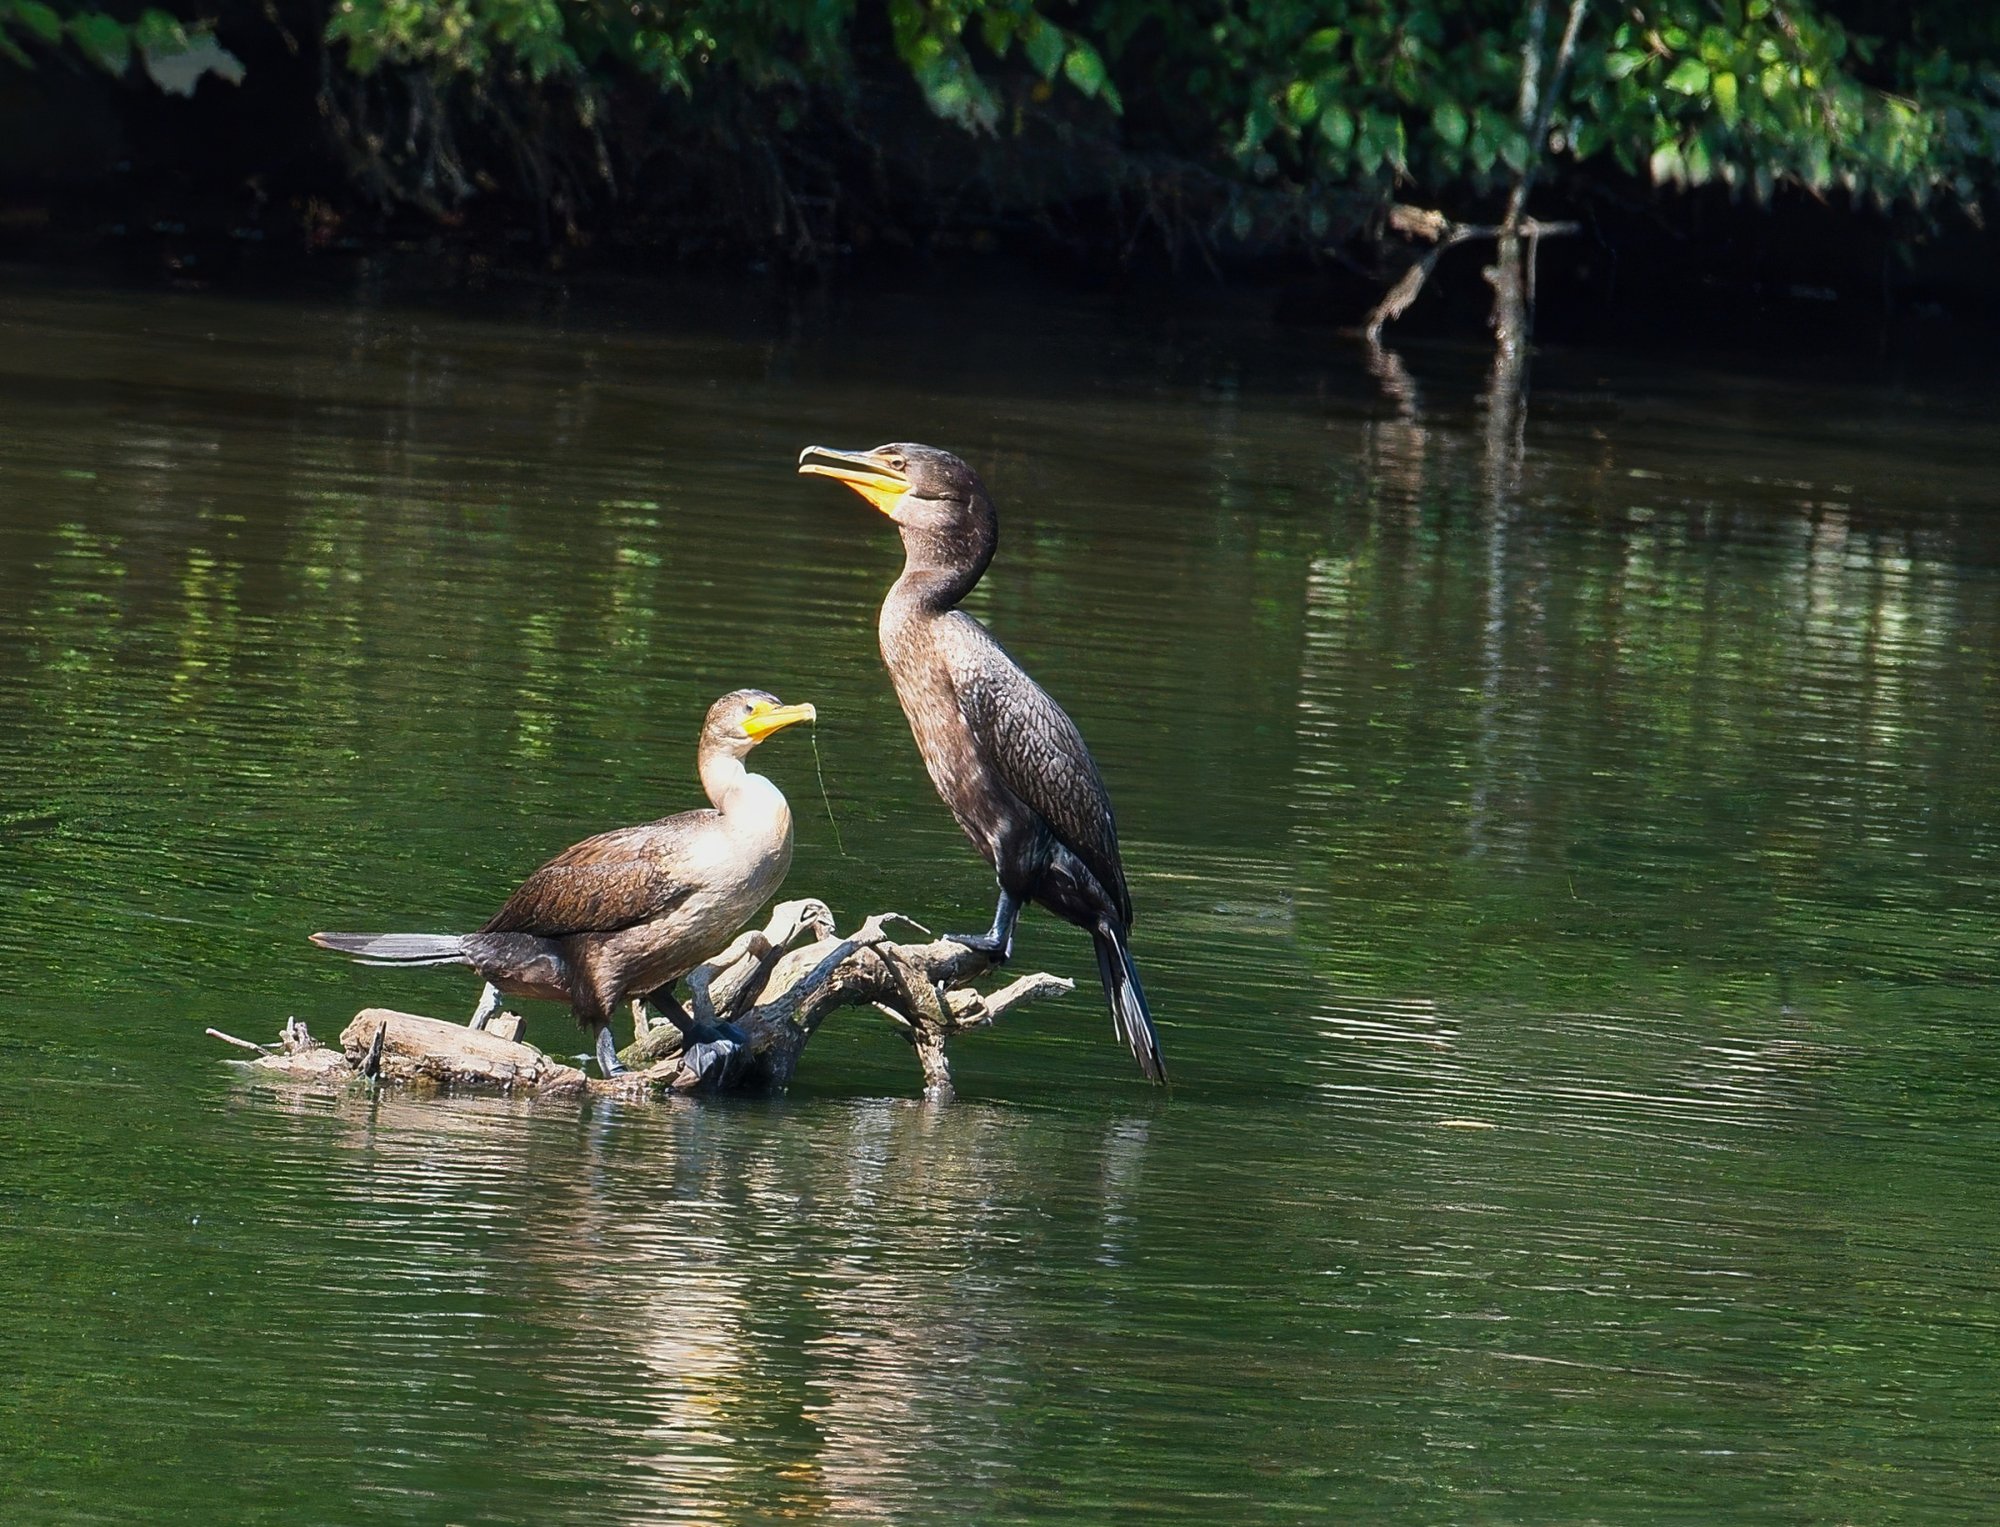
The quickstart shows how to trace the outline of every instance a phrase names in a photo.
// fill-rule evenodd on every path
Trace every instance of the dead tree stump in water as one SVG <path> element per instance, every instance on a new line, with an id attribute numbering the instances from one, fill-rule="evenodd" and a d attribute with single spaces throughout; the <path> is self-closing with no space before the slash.
<path id="1" fill-rule="evenodd" d="M 896 913 L 876 914 L 842 938 L 825 903 L 808 899 L 779 903 L 764 929 L 750 931 L 688 978 L 697 1014 L 735 1023 L 748 1036 L 747 1057 L 724 1084 L 728 1091 L 771 1091 L 789 1084 L 807 1045 L 829 1014 L 847 1007 L 872 1006 L 891 1023 L 916 1054 L 927 1095 L 950 1096 L 947 1042 L 964 1032 L 989 1026 L 1021 1003 L 1073 990 L 1073 981 L 1044 973 L 1027 974 L 985 994 L 971 987 L 991 966 L 985 956 L 950 939 L 904 945 L 889 938 L 889 925 L 910 922 Z M 502 1033 L 397 1011 L 370 1007 L 360 1012 L 341 1034 L 338 1049 L 320 1044 L 294 1019 L 274 1047 L 209 1033 L 259 1055 L 247 1064 L 254 1071 L 324 1084 L 372 1078 L 419 1087 L 491 1090 L 540 1096 L 636 1097 L 707 1090 L 680 1056 L 681 1033 L 671 1022 L 646 1026 L 620 1057 L 631 1070 L 613 1079 L 598 1078 Z"/>

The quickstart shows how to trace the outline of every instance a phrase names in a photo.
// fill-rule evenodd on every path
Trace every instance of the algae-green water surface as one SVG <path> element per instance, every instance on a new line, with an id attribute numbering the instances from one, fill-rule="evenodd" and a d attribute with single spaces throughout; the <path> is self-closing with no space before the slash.
<path id="1" fill-rule="evenodd" d="M 1518 442 L 1480 413 L 1477 364 L 1446 354 L 1369 357 L 1328 333 L 1128 315 L 1095 303 L 856 299 L 799 308 L 704 291 L 448 306 L 109 291 L 15 280 L 0 298 L 0 1507 L 7 1522 L 1890 1521 L 1981 1517 L 2000 1507 L 2000 1213 L 2000 523 L 1990 391 L 1781 369 L 1544 355 Z M 934 798 L 874 651 L 873 611 L 900 558 L 891 529 L 849 493 L 792 474 L 802 444 L 946 444 L 983 470 L 1004 516 L 1001 558 L 971 606 L 1082 722 L 1117 801 L 1139 915 L 1135 940 L 1177 1086 L 1149 1090 L 1110 1033 L 1083 938 L 1031 912 L 1017 958 L 1081 986 L 956 1047 L 959 1102 L 926 1107 L 901 1042 L 866 1011 L 831 1022 L 783 1099 L 637 1107 L 315 1094 L 251 1084 L 204 1026 L 267 1039 L 291 1013 L 328 1035 L 368 1003 L 462 1015 L 477 993 L 464 972 L 359 969 L 305 944 L 310 929 L 473 927 L 544 856 L 583 834 L 697 804 L 691 749 L 708 700 L 743 684 L 814 702 L 837 843 L 802 733 L 757 754 L 796 806 L 794 893 L 946 927 L 984 926 L 991 880 Z M 538 1008 L 529 1036 L 577 1050 L 559 1010 Z"/>

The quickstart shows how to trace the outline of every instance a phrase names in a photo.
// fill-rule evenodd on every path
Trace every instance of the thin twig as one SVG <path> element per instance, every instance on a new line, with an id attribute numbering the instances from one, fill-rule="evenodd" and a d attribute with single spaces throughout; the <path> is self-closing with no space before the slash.
<path id="1" fill-rule="evenodd" d="M 1522 99 L 1522 123 L 1528 139 L 1528 159 L 1512 187 L 1501 227 L 1526 231 L 1526 200 L 1542 164 L 1549 122 L 1566 80 L 1584 14 L 1591 0 L 1571 0 L 1565 27 L 1549 71 L 1546 87 L 1536 91 L 1527 78 L 1530 66 L 1525 57 Z M 1536 55 L 1533 67 L 1538 76 L 1540 67 L 1539 52 L 1540 28 L 1535 28 Z M 1527 110 L 1531 94 L 1538 95 L 1531 116 Z M 1545 8 L 1541 0 L 1537 1 L 1536 20 Z"/>
<path id="2" fill-rule="evenodd" d="M 205 1031 L 208 1036 L 240 1048 L 250 1050 L 263 1055 L 269 1055 L 273 1053 L 270 1047 L 231 1035 L 209 1026 Z"/>
<path id="3" fill-rule="evenodd" d="M 1539 77 L 1542 60 L 1542 47 L 1546 29 L 1547 0 L 1534 0 L 1528 19 L 1528 35 L 1523 45 L 1521 81 L 1517 104 L 1517 118 L 1523 130 L 1531 135 L 1539 116 L 1542 98 L 1539 89 Z"/>

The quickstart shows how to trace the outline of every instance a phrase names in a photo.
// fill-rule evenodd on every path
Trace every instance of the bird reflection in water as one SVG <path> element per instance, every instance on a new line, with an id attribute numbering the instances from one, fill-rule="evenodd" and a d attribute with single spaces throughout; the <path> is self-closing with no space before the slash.
<path id="1" fill-rule="evenodd" d="M 365 1300 L 335 1299 L 324 1312 L 331 1363 L 361 1365 L 380 1352 L 379 1322 L 398 1319 L 412 1334 L 410 1363 L 436 1386 L 467 1390 L 484 1364 L 530 1371 L 483 1381 L 513 1394 L 541 1389 L 538 1417 L 579 1431 L 630 1519 L 734 1508 L 868 1520 L 905 1512 L 939 1467 L 972 1468 L 1011 1449 L 1017 1396 L 1060 1343 L 1059 1310 L 1041 1291 L 1073 1248 L 1096 1248 L 1105 1266 L 1130 1263 L 1151 1132 L 1147 1119 L 1052 1120 L 998 1108 L 877 1101 L 738 1110 L 688 1105 L 588 1114 L 473 1099 L 449 1109 L 389 1094 L 290 1116 L 311 1138 L 295 1156 L 324 1162 L 327 1125 L 357 1158 L 326 1185 L 351 1226 L 349 1281 Z M 500 1299 L 532 1312 L 529 1322 L 479 1319 L 480 1302 Z M 542 1339 L 518 1347 L 524 1327 Z"/>

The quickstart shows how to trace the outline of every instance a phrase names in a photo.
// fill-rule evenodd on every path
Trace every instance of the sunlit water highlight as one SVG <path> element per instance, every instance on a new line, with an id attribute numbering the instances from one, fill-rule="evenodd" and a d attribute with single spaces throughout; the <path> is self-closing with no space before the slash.
<path id="1" fill-rule="evenodd" d="M 1365 357 L 1327 337 L 1053 305 L 1032 325 L 1002 306 L 924 301 L 789 312 L 714 292 L 458 312 L 362 299 L 289 303 L 15 285 L 0 307 L 0 1116 L 0 1515 L 10 1520 L 1074 1521 L 1978 1519 L 1995 1501 L 1996 913 L 2000 913 L 2000 552 L 1988 394 L 1544 357 L 1522 448 L 1487 429 L 1456 356 Z M 289 1012 L 330 1033 L 362 1002 L 469 1009 L 463 975 L 355 970 L 303 945 L 313 926 L 472 926 L 542 856 L 585 833 L 693 804 L 692 739 L 708 699 L 745 682 L 814 703 L 839 848 L 802 738 L 758 755 L 795 803 L 795 891 L 961 927 L 985 915 L 988 878 L 933 799 L 873 650 L 873 610 L 897 562 L 886 526 L 789 465 L 802 443 L 947 443 L 984 469 L 1003 509 L 1003 554 L 974 607 L 1079 718 L 1115 791 L 1140 913 L 1137 948 L 1179 1087 L 1154 1095 L 1108 1032 L 1083 942 L 1044 918 L 1024 923 L 1020 960 L 1082 978 L 1080 994 L 959 1047 L 960 1104 L 927 1108 L 900 1043 L 860 1014 L 826 1032 L 787 1099 L 645 1109 L 306 1095 L 249 1085 L 200 1029 L 268 1035 Z"/>

